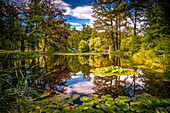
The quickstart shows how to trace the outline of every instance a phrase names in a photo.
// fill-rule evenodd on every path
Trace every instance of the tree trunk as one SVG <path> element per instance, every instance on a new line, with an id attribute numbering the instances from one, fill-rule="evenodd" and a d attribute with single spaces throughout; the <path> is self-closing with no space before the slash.
<path id="1" fill-rule="evenodd" d="M 134 36 L 136 36 L 136 26 L 137 14 L 137 10 L 135 6 L 135 16 L 134 29 Z"/>
<path id="2" fill-rule="evenodd" d="M 22 39 L 21 42 L 21 52 L 24 52 L 25 50 L 25 46 L 24 39 Z"/>
<path id="3" fill-rule="evenodd" d="M 31 50 L 34 51 L 35 51 L 35 48 L 33 47 L 35 47 L 33 43 L 31 46 Z"/>
<path id="4" fill-rule="evenodd" d="M 45 65 L 45 69 L 47 73 L 47 64 L 46 57 L 44 55 L 43 57 Z"/>
<path id="5" fill-rule="evenodd" d="M 121 41 L 121 32 L 120 30 L 119 37 L 119 49 L 120 51 Z"/>
<path id="6" fill-rule="evenodd" d="M 47 38 L 45 38 L 44 42 L 44 46 L 43 51 L 45 51 L 47 40 Z"/>
<path id="7" fill-rule="evenodd" d="M 121 29 L 120 26 L 121 28 L 120 21 L 120 14 L 119 17 L 119 50 L 120 50 L 121 38 Z"/>
<path id="8" fill-rule="evenodd" d="M 134 87 L 134 96 L 135 94 L 135 90 L 136 92 L 135 88 L 136 90 L 135 83 L 135 77 L 136 79 L 135 75 L 133 75 L 133 79 Z"/>
<path id="9" fill-rule="evenodd" d="M 118 26 L 117 17 L 116 20 L 116 51 L 118 51 Z"/>
<path id="10" fill-rule="evenodd" d="M 112 45 L 114 49 L 115 52 L 115 44 L 114 37 L 114 33 L 112 29 L 111 34 L 112 42 L 113 44 Z M 111 29 L 113 25 L 112 19 L 111 20 Z M 111 49 L 109 46 L 109 51 Z"/>

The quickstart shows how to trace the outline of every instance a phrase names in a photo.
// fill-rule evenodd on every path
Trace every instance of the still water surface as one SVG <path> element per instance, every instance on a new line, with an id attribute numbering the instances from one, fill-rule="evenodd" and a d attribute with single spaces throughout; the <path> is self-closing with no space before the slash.
<path id="1" fill-rule="evenodd" d="M 36 88 L 40 93 L 44 91 L 51 91 L 51 96 L 55 96 L 56 94 L 63 93 L 69 94 L 71 96 L 74 94 L 78 94 L 81 96 L 92 94 L 109 94 L 116 98 L 117 96 L 121 95 L 133 97 L 135 93 L 136 94 L 148 93 L 154 96 L 161 98 L 169 98 L 170 94 L 168 91 L 169 85 L 170 87 L 170 82 L 165 79 L 164 73 L 159 73 L 150 69 L 140 67 L 136 67 L 136 64 L 132 61 L 130 61 L 129 57 L 111 56 L 103 56 L 105 55 L 97 56 L 54 56 L 46 56 L 38 58 L 33 59 L 17 60 L 1 60 L 1 68 L 5 69 L 16 66 L 22 66 L 22 71 L 30 75 L 39 75 L 34 77 L 29 78 L 28 82 L 28 86 L 34 84 L 34 88 Z M 114 66 L 120 66 L 124 68 L 130 68 L 135 70 L 140 73 L 137 75 L 128 75 L 108 77 L 99 75 L 94 75 L 90 70 L 102 67 Z M 30 67 L 34 67 L 31 70 Z M 12 84 L 16 84 L 13 81 Z"/>

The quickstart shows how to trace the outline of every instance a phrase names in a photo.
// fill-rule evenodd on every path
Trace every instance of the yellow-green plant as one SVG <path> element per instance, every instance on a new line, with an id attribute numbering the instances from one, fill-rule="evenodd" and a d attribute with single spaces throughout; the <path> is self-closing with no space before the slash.
<path id="1" fill-rule="evenodd" d="M 30 75 L 26 73 L 23 73 L 20 68 L 15 66 L 16 67 L 11 68 L 8 70 L 0 70 L 0 97 L 1 95 L 0 101 L 1 99 L 0 108 L 1 108 L 0 111 L 2 110 L 4 112 L 9 112 L 10 109 L 15 109 L 13 108 L 17 106 L 17 110 L 20 111 L 21 106 L 27 105 L 28 103 L 29 97 L 31 97 L 33 95 L 39 96 L 38 92 L 32 87 L 27 85 L 28 79 L 31 77 L 36 76 L 38 75 Z M 15 81 L 13 81 L 11 80 L 15 78 Z M 11 82 L 15 82 L 14 84 Z M 33 66 L 32 68 L 34 68 Z"/>
<path id="2" fill-rule="evenodd" d="M 97 68 L 93 70 L 90 70 L 95 74 L 99 75 L 112 76 L 116 76 L 127 75 L 134 74 L 138 74 L 138 72 L 132 69 L 124 68 L 122 68 L 118 66 L 109 66 L 111 67 L 107 67 Z"/>

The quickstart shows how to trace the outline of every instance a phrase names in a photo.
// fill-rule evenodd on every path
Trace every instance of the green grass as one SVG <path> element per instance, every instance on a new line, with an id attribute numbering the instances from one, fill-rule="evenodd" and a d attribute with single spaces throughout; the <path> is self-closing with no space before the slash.
<path id="1" fill-rule="evenodd" d="M 35 58 L 43 56 L 44 55 L 38 52 L 1 52 L 0 54 L 0 58 L 5 60 L 6 59 L 22 59 L 31 58 Z"/>
<path id="2" fill-rule="evenodd" d="M 103 53 L 54 53 L 54 55 L 103 55 Z"/>

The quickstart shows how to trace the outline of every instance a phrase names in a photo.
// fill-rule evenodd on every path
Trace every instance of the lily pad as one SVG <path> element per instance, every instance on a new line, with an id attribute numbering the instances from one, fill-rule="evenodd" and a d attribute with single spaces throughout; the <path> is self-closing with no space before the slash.
<path id="1" fill-rule="evenodd" d="M 126 102 L 130 102 L 131 100 L 131 98 L 127 96 L 120 96 L 116 98 L 115 101 Z"/>
<path id="2" fill-rule="evenodd" d="M 128 111 L 129 109 L 129 104 L 127 103 L 122 102 L 118 102 L 117 105 L 124 111 Z"/>

